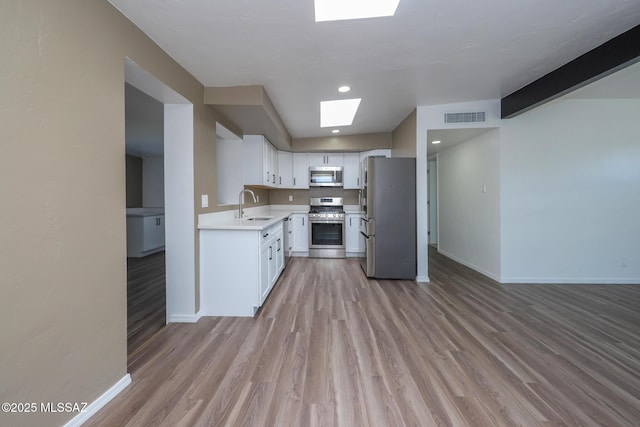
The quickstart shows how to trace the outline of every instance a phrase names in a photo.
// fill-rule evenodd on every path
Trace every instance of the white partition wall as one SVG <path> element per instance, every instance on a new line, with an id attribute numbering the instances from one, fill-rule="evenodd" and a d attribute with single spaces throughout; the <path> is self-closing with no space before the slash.
<path id="1" fill-rule="evenodd" d="M 165 161 L 165 196 L 166 250 L 167 322 L 183 322 L 196 321 L 195 302 L 195 230 L 194 203 L 193 116 L 193 106 L 189 104 L 166 104 L 164 121 Z"/>
<path id="2" fill-rule="evenodd" d="M 438 153 L 438 191 L 439 233 L 438 248 L 439 252 L 496 280 L 500 280 L 500 161 L 499 157 L 500 129 L 496 129 L 442 151 Z"/>
<path id="3" fill-rule="evenodd" d="M 501 130 L 502 198 L 502 282 L 567 283 L 640 283 L 640 142 L 639 99 L 572 99 L 553 102 L 514 118 L 503 121 Z"/>

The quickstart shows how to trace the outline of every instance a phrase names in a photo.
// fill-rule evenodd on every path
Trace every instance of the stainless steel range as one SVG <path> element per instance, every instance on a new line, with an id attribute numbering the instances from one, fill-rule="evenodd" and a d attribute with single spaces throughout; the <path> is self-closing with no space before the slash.
<path id="1" fill-rule="evenodd" d="M 319 198 L 310 198 L 309 225 L 309 256 L 319 258 L 345 258 L 345 216 L 342 197 L 323 197 Z"/>

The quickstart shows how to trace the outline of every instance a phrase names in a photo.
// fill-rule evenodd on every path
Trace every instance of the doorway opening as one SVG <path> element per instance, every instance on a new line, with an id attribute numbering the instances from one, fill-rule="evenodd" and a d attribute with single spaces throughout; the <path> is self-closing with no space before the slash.
<path id="1" fill-rule="evenodd" d="M 429 238 L 428 245 L 437 248 L 438 244 L 438 198 L 437 175 L 437 154 L 428 158 L 428 167 L 427 171 L 428 181 L 428 193 L 427 197 L 428 209 L 428 234 Z"/>
<path id="2" fill-rule="evenodd" d="M 127 307 L 127 353 L 132 354 L 167 323 L 195 315 L 195 251 L 193 189 L 193 104 L 130 60 L 125 58 L 125 114 L 127 178 L 127 274 L 128 278 Z"/>
<path id="3" fill-rule="evenodd" d="M 129 84 L 125 82 L 125 142 L 126 164 L 127 236 L 127 353 L 131 354 L 166 324 L 166 299 L 164 189 L 164 104 Z"/>

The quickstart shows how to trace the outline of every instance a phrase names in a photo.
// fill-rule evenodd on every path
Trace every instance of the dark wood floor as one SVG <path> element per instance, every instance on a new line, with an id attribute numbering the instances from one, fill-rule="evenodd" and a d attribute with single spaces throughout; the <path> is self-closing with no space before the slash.
<path id="1" fill-rule="evenodd" d="M 640 419 L 640 285 L 500 285 L 431 251 L 429 285 L 406 281 L 366 280 L 355 260 L 293 259 L 256 318 L 203 318 L 196 324 L 171 324 L 129 359 L 132 384 L 103 409 L 86 425 L 97 426 L 456 426 L 638 426 Z"/>
<path id="2" fill-rule="evenodd" d="M 133 353 L 146 341 L 161 329 L 166 323 L 166 306 L 165 251 L 139 258 L 127 258 L 127 345 L 129 354 Z"/>

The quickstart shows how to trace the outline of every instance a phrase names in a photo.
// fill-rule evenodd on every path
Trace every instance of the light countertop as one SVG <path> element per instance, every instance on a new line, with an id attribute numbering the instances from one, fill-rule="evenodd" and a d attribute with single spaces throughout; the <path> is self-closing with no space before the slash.
<path id="1" fill-rule="evenodd" d="M 264 211 L 258 214 L 248 214 L 242 219 L 225 216 L 206 218 L 202 219 L 203 215 L 199 215 L 198 229 L 203 230 L 263 230 L 283 220 L 292 213 L 288 211 L 272 210 Z M 253 216 L 258 218 L 269 217 L 269 219 L 250 220 Z"/>
<path id="2" fill-rule="evenodd" d="M 203 230 L 263 230 L 283 220 L 293 213 L 308 213 L 309 208 L 305 205 L 272 205 L 268 206 L 252 207 L 244 208 L 244 215 L 243 219 L 237 218 L 237 209 L 215 213 L 207 214 L 202 214 L 198 216 L 198 229 Z M 269 219 L 249 220 L 253 217 L 261 218 L 270 217 Z"/>
<path id="3" fill-rule="evenodd" d="M 164 208 L 160 207 L 161 208 L 126 208 L 126 216 L 135 216 L 142 217 L 153 216 L 164 215 Z"/>
<path id="4" fill-rule="evenodd" d="M 273 205 L 265 206 L 244 208 L 245 217 L 242 220 L 237 218 L 237 209 L 207 214 L 202 214 L 198 216 L 198 229 L 203 230 L 263 230 L 283 220 L 292 214 L 307 214 L 309 210 L 309 205 Z M 351 214 L 360 212 L 358 205 L 345 205 L 345 212 Z M 263 218 L 269 217 L 268 219 L 250 220 L 254 217 Z"/>

